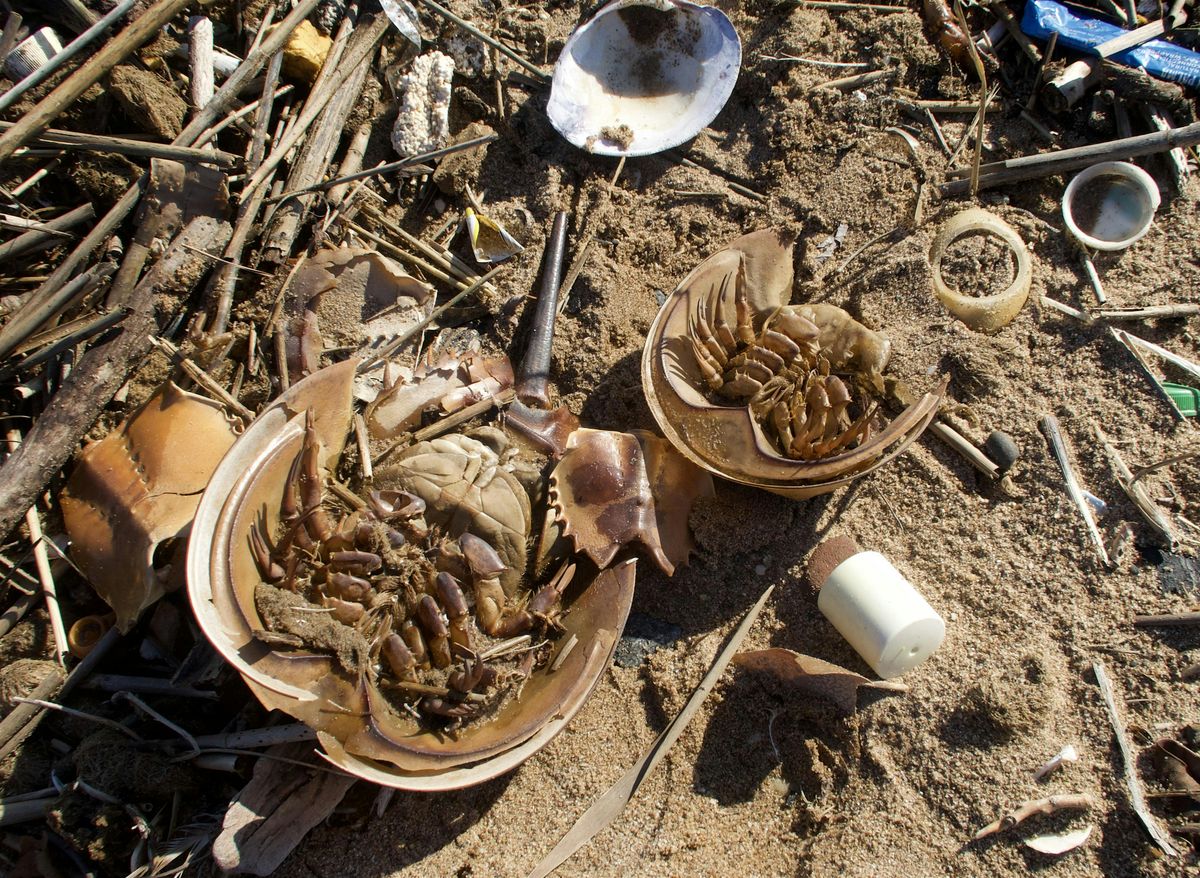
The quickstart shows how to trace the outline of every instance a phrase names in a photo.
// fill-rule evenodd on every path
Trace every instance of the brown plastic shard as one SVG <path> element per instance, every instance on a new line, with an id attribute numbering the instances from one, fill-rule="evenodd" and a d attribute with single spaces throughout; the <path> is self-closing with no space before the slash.
<path id="1" fill-rule="evenodd" d="M 163 571 L 154 570 L 155 551 L 164 540 L 186 537 L 201 495 L 217 465 L 236 437 L 223 408 L 210 400 L 184 392 L 169 382 L 126 422 L 103 439 L 86 447 L 60 499 L 73 557 L 101 597 L 115 610 L 119 630 L 129 631 L 143 611 L 166 592 Z"/>
<path id="2" fill-rule="evenodd" d="M 687 518 L 695 498 L 713 493 L 711 477 L 675 453 L 665 441 L 646 433 L 633 434 L 580 428 L 571 435 L 562 459 L 551 476 L 551 497 L 564 533 L 573 540 L 576 551 L 584 553 L 599 567 L 607 567 L 621 547 L 639 541 L 666 575 L 672 575 L 677 565 L 685 563 L 692 547 Z"/>

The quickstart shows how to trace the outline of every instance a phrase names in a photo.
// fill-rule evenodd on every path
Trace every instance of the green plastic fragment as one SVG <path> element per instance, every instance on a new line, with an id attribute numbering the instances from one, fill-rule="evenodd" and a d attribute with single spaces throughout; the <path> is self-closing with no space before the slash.
<path id="1" fill-rule="evenodd" d="M 1162 386 L 1175 403 L 1185 417 L 1196 417 L 1200 409 L 1200 389 L 1185 385 L 1169 382 L 1162 382 Z"/>

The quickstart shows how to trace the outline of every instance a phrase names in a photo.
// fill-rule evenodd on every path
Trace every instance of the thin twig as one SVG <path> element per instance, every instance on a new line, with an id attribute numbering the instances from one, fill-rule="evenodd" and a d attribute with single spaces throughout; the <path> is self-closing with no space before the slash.
<path id="1" fill-rule="evenodd" d="M 1115 691 L 1102 663 L 1096 660 L 1092 666 L 1116 737 L 1123 761 L 1125 777 L 1133 808 L 1153 839 L 1168 856 L 1176 856 L 1177 852 L 1148 809 L 1139 777 L 1134 755 L 1129 743 L 1117 703 Z"/>
<path id="2" fill-rule="evenodd" d="M 396 339 L 374 352 L 367 350 L 360 352 L 365 356 L 373 353 L 373 358 L 364 360 L 357 370 L 357 374 L 362 374 L 373 368 L 375 364 L 387 359 L 401 349 L 411 340 L 425 330 L 427 326 L 467 296 L 479 290 L 489 281 L 496 277 L 508 268 L 507 264 L 500 264 L 479 278 L 442 305 L 436 308 L 427 316 Z"/>
<path id="3" fill-rule="evenodd" d="M 1069 454 L 1066 440 L 1061 431 L 1057 418 L 1051 414 L 1046 414 L 1039 420 L 1039 427 L 1049 442 L 1053 453 L 1058 462 L 1064 477 L 1068 493 L 1078 509 L 1085 523 L 1089 535 L 1105 567 L 1109 569 L 1113 566 L 1104 545 L 1103 539 L 1093 518 L 1079 482 L 1069 458 Z"/>
<path id="4" fill-rule="evenodd" d="M 160 337 L 151 337 L 151 344 L 162 352 L 178 366 L 196 383 L 225 406 L 236 416 L 248 424 L 254 419 L 254 414 L 233 397 L 203 369 L 183 354 L 172 342 Z"/>
<path id="5" fill-rule="evenodd" d="M 433 0 L 419 0 L 422 4 L 498 51 L 515 62 L 536 78 L 538 82 L 543 83 L 548 79 L 547 74 L 506 45 L 485 33 L 467 21 L 459 17 Z"/>

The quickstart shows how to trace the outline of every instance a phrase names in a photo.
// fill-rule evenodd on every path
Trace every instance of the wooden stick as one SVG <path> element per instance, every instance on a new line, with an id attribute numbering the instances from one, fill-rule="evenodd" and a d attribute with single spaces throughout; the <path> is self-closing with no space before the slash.
<path id="1" fill-rule="evenodd" d="M 186 373 L 190 379 L 200 386 L 210 395 L 225 406 L 247 425 L 254 419 L 254 414 L 236 399 L 229 395 L 227 391 L 192 360 L 181 353 L 180 349 L 167 339 L 160 337 L 151 337 L 150 342 L 157 349 L 162 352 Z"/>
<path id="2" fill-rule="evenodd" d="M 1103 319 L 1113 321 L 1125 321 L 1184 318 L 1200 314 L 1200 304 L 1188 303 L 1179 303 L 1144 307 L 1140 308 L 1099 310 L 1096 315 Z"/>
<path id="3" fill-rule="evenodd" d="M 63 678 L 60 670 L 56 669 L 31 694 L 30 698 L 44 700 L 56 697 L 61 700 L 67 697 L 74 688 L 90 675 L 121 637 L 119 630 L 114 627 L 107 632 L 83 660 Z M 20 702 L 0 723 L 0 760 L 7 758 L 35 729 L 45 715 L 45 709 L 40 705 Z"/>
<path id="4" fill-rule="evenodd" d="M 1147 465 L 1139 468 L 1133 473 L 1133 480 L 1137 481 L 1150 474 L 1171 465 L 1200 456 L 1200 449 L 1190 451 L 1176 454 L 1152 464 Z"/>
<path id="5" fill-rule="evenodd" d="M 42 346 L 42 350 L 0 368 L 0 380 L 4 380 L 16 374 L 25 372 L 64 353 L 70 349 L 124 321 L 129 314 L 124 308 L 92 316 L 80 318 L 60 325 L 37 335 L 17 347 L 18 353 Z"/>
<path id="6" fill-rule="evenodd" d="M 210 151 L 105 135 L 100 135 L 56 129 L 48 129 L 32 139 L 30 143 L 77 151 L 91 151 L 108 152 L 131 156 L 168 159 L 183 162 L 203 163 L 225 168 L 233 168 L 240 158 L 232 153 L 214 150 Z M 0 122 L 0 131 L 6 131 L 15 126 L 13 122 Z"/>
<path id="7" fill-rule="evenodd" d="M 1041 296 L 1039 300 L 1042 305 L 1074 318 L 1086 324 L 1090 324 L 1094 322 L 1094 318 L 1088 313 L 1046 296 Z"/>
<path id="8" fill-rule="evenodd" d="M 66 46 L 43 66 L 33 71 L 0 97 L 0 113 L 9 108 L 14 104 L 28 91 L 44 82 L 72 58 L 89 45 L 113 24 L 127 13 L 138 0 L 123 0 L 114 9 Z"/>
<path id="9" fill-rule="evenodd" d="M 1097 438 L 1104 448 L 1117 472 L 1119 484 L 1147 521 L 1160 535 L 1171 552 L 1178 552 L 1179 540 L 1174 527 L 1170 521 L 1149 495 L 1144 486 L 1138 483 L 1130 470 L 1121 457 L 1118 450 L 1106 437 L 1100 427 L 1096 425 L 1095 430 Z"/>
<path id="10" fill-rule="evenodd" d="M 364 356 L 374 354 L 370 359 L 366 359 L 357 369 L 357 374 L 363 374 L 379 362 L 388 358 L 401 349 L 411 340 L 425 330 L 427 326 L 467 296 L 477 291 L 510 266 L 503 263 L 494 268 L 458 293 L 446 302 L 436 308 L 426 317 L 399 337 L 375 351 L 368 349 L 361 352 Z"/>
<path id="11" fill-rule="evenodd" d="M 115 271 L 112 263 L 102 263 L 75 278 L 56 291 L 54 295 L 40 300 L 31 297 L 0 331 L 0 360 L 8 356 L 48 321 L 72 306 L 97 287 Z"/>
<path id="12" fill-rule="evenodd" d="M 159 319 L 169 322 L 175 314 L 171 307 L 163 307 L 162 299 L 167 296 L 179 307 L 208 268 L 208 260 L 194 251 L 216 252 L 225 245 L 231 232 L 230 224 L 221 219 L 201 216 L 188 222 L 136 288 L 132 313 L 115 339 L 89 349 L 79 361 L 72 374 L 28 432 L 20 449 L 0 467 L 0 534 L 7 535 L 40 494 L 51 477 L 58 472 L 76 449 L 80 439 L 132 370 L 150 350 L 149 335 L 160 332 Z"/>
<path id="13" fill-rule="evenodd" d="M 19 40 L 22 30 L 23 17 L 20 12 L 12 11 L 7 15 L 3 31 L 0 35 L 0 68 L 2 68 L 12 50 Z"/>
<path id="14" fill-rule="evenodd" d="M 332 72 L 320 91 L 314 90 L 292 129 L 271 151 L 244 186 L 241 198 L 245 199 L 258 187 L 262 185 L 269 173 L 283 161 L 330 101 L 373 52 L 391 24 L 385 15 L 375 15 L 364 28 L 362 39 L 347 50 L 336 71 Z"/>
<path id="15" fill-rule="evenodd" d="M 866 11 L 885 14 L 910 11 L 909 6 L 900 6 L 870 3 L 846 2 L 842 0 L 793 0 L 794 5 L 801 7 L 842 11 Z"/>
<path id="16" fill-rule="evenodd" d="M 321 191 L 370 177 L 412 168 L 444 157 L 459 152 L 487 145 L 499 139 L 499 134 L 492 133 L 396 161 L 378 165 L 372 168 L 341 176 L 307 188 L 284 193 L 270 198 L 269 202 L 280 201 L 309 191 Z"/>
<path id="17" fill-rule="evenodd" d="M 307 137 L 297 158 L 291 163 L 285 188 L 294 189 L 306 187 L 323 177 L 340 143 L 343 132 L 365 84 L 374 48 L 387 31 L 377 19 L 362 18 L 348 37 L 346 55 L 361 58 L 357 66 L 323 110 L 311 135 Z M 289 257 L 300 228 L 316 197 L 309 195 L 280 202 L 263 237 L 262 258 L 269 263 L 278 264 Z M 371 51 L 364 54 L 361 47 L 369 42 Z"/>
<path id="18" fill-rule="evenodd" d="M 1135 47 L 1163 35 L 1169 30 L 1182 24 L 1187 16 L 1176 3 L 1175 10 L 1162 18 L 1116 36 L 1096 46 L 1093 52 L 1101 58 L 1106 59 L 1118 53 Z"/>
<path id="19" fill-rule="evenodd" d="M 1195 611 L 1170 614 L 1143 614 L 1135 615 L 1133 623 L 1135 627 L 1188 626 L 1200 624 L 1200 612 Z"/>
<path id="20" fill-rule="evenodd" d="M 1132 341 L 1134 337 L 1125 332 L 1109 325 L 1110 335 L 1124 347 L 1133 359 L 1139 370 L 1149 383 L 1153 391 L 1165 401 L 1176 418 L 1180 421 L 1185 421 L 1185 416 L 1174 399 L 1165 389 L 1160 380 Z"/>
<path id="21" fill-rule="evenodd" d="M 833 89 L 846 92 L 880 81 L 893 78 L 897 72 L 895 68 L 877 70 L 846 76 L 815 85 L 814 89 Z"/>
<path id="22" fill-rule="evenodd" d="M 988 188 L 1009 183 L 1052 176 L 1083 168 L 1099 162 L 1126 159 L 1168 151 L 1177 147 L 1190 147 L 1200 144 L 1200 121 L 1183 127 L 1073 148 L 1046 152 L 980 166 L 980 188 Z M 968 190 L 968 181 L 961 179 L 954 179 L 941 185 L 941 190 L 945 195 L 959 194 Z M 949 171 L 947 176 L 961 176 L 965 170 Z"/>
<path id="23" fill-rule="evenodd" d="M 265 38 L 260 46 L 250 52 L 243 63 L 227 80 L 203 111 L 199 112 L 172 144 L 178 146 L 187 146 L 219 117 L 270 57 L 280 50 L 296 27 L 315 9 L 320 0 L 299 0 L 296 6 L 271 34 Z M 51 295 L 70 278 L 95 249 L 105 243 L 133 209 L 149 184 L 149 174 L 143 174 L 99 221 L 92 231 L 59 265 L 46 281 L 31 296 L 31 301 Z"/>
<path id="24" fill-rule="evenodd" d="M 1006 29 L 1010 35 L 1035 66 L 1041 62 L 1041 54 L 1021 29 L 1012 12 L 1003 0 L 988 0 L 987 7 L 1003 22 Z"/>
<path id="25" fill-rule="evenodd" d="M 1117 703 L 1114 689 L 1102 663 L 1095 661 L 1092 666 L 1113 727 L 1122 758 L 1125 777 L 1133 809 L 1145 826 L 1152 838 L 1168 856 L 1176 856 L 1177 852 L 1166 835 L 1160 828 L 1148 809 L 1138 774 L 1135 758 L 1127 736 Z"/>
<path id="26" fill-rule="evenodd" d="M 58 240 L 53 231 L 65 231 L 95 218 L 95 212 L 92 203 L 87 203 L 73 210 L 45 222 L 42 230 L 31 230 L 0 246 L 0 264 L 5 264 L 11 259 L 50 246 Z"/>
<path id="27" fill-rule="evenodd" d="M 17 123 L 0 136 L 0 165 L 9 160 L 18 149 L 42 131 L 88 89 L 153 36 L 167 23 L 190 4 L 190 0 L 158 0 L 153 5 L 117 36 L 109 40 L 105 45 L 32 109 L 25 113 Z"/>
<path id="28" fill-rule="evenodd" d="M 1079 482 L 1069 458 L 1067 443 L 1061 431 L 1057 418 L 1051 414 L 1046 414 L 1039 420 L 1039 427 L 1047 439 L 1063 473 L 1069 495 L 1074 502 L 1083 518 L 1089 534 L 1105 567 L 1109 569 L 1113 566 L 1104 545 L 1103 539 L 1093 518 Z"/>
<path id="29" fill-rule="evenodd" d="M 1062 810 L 1088 810 L 1095 806 L 1095 800 L 1088 794 L 1072 794 L 1070 795 L 1056 795 L 1036 800 L 1026 801 L 1009 812 L 981 829 L 973 835 L 973 840 L 977 840 L 1013 827 L 1036 814 L 1052 814 Z"/>

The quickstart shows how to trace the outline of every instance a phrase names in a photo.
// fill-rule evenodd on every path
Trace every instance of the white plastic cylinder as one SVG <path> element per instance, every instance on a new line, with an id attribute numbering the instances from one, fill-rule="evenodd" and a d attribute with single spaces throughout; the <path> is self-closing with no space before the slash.
<path id="1" fill-rule="evenodd" d="M 929 604 L 884 556 L 874 551 L 862 551 L 850 556 L 835 567 L 819 590 L 817 604 L 820 610 L 839 632 L 880 677 L 886 679 L 899 676 L 922 662 L 938 648 L 945 636 L 945 623 Z"/>

